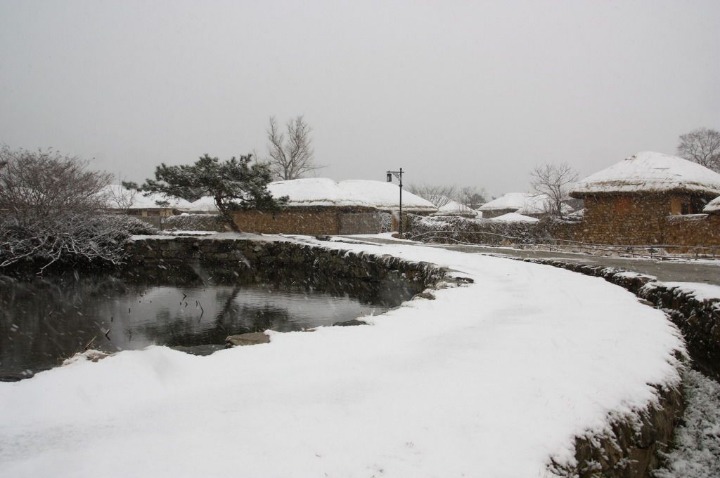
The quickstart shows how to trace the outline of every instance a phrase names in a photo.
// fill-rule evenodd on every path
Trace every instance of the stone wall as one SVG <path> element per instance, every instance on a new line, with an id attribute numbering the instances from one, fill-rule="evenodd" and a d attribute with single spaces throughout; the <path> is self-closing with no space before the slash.
<path id="1" fill-rule="evenodd" d="M 653 194 L 598 195 L 585 197 L 585 211 L 583 223 L 582 242 L 598 244 L 629 245 L 662 245 L 705 246 L 720 245 L 720 221 L 715 222 L 705 215 L 697 216 L 682 216 L 682 212 L 691 210 L 699 198 L 688 194 Z"/>
<path id="2" fill-rule="evenodd" d="M 274 234 L 333 235 L 340 234 L 369 234 L 381 232 L 382 226 L 381 213 L 373 208 L 315 207 L 288 207 L 282 211 L 273 213 L 254 210 L 239 211 L 234 214 L 235 222 L 243 232 Z"/>
<path id="3" fill-rule="evenodd" d="M 527 261 L 552 265 L 588 275 L 599 277 L 628 290 L 652 305 L 664 311 L 684 335 L 688 351 L 696 367 L 715 379 L 720 381 L 720 299 L 710 300 L 697 299 L 692 293 L 683 291 L 677 287 L 669 287 L 649 276 L 623 271 L 616 269 L 554 260 L 526 259 Z"/>
<path id="4" fill-rule="evenodd" d="M 677 248 L 677 252 L 691 252 L 695 251 L 719 255 L 720 253 L 720 215 L 716 214 L 696 214 L 688 215 L 668 216 L 665 233 L 666 244 L 685 246 L 686 247 Z"/>
<path id="5" fill-rule="evenodd" d="M 125 271 L 126 279 L 147 282 L 162 280 L 171 283 L 173 278 L 182 277 L 183 282 L 195 279 L 197 283 L 254 282 L 279 283 L 296 287 L 338 294 L 348 294 L 364 302 L 395 306 L 432 286 L 446 275 L 445 271 L 431 264 L 406 262 L 391 256 L 380 256 L 329 249 L 287 241 L 268 241 L 244 239 L 207 239 L 188 237 L 171 238 L 146 238 L 135 240 L 128 244 L 129 261 Z"/>
<path id="6" fill-rule="evenodd" d="M 650 406 L 637 417 L 617 417 L 612 419 L 610 429 L 606 434 L 583 436 L 576 438 L 576 454 L 577 466 L 569 468 L 553 464 L 552 469 L 561 476 L 585 478 L 600 477 L 616 477 L 627 478 L 652 476 L 651 471 L 659 465 L 657 453 L 666 451 L 671 442 L 672 432 L 682 415 L 684 404 L 679 390 L 656 387 L 658 403 Z M 683 334 L 694 366 L 716 380 L 720 380 L 720 299 L 708 300 L 698 299 L 691 293 L 656 282 L 654 278 L 640 274 L 599 266 L 593 266 L 555 260 L 525 259 L 526 261 L 546 264 L 605 279 L 628 290 L 647 302 L 664 311 Z"/>

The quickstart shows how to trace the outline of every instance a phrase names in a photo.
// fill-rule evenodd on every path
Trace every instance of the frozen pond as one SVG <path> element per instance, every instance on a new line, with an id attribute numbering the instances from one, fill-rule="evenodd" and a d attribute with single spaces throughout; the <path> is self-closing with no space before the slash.
<path id="1" fill-rule="evenodd" d="M 208 286 L 130 285 L 109 276 L 69 280 L 43 280 L 30 283 L 4 281 L 0 288 L 0 380 L 13 380 L 26 377 L 59 364 L 65 359 L 88 348 L 111 352 L 130 349 L 139 349 L 151 344 L 165 345 L 196 354 L 206 354 L 224 347 L 224 340 L 229 335 L 270 329 L 284 332 L 328 325 L 366 315 L 382 313 L 387 307 L 364 304 L 355 299 L 311 290 L 278 285 L 216 285 Z"/>

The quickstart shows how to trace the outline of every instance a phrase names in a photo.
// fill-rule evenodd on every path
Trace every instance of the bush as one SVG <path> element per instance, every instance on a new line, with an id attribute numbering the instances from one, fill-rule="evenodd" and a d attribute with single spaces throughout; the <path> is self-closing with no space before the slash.
<path id="1" fill-rule="evenodd" d="M 524 245 L 535 244 L 545 244 L 554 242 L 552 233 L 553 227 L 553 220 L 544 220 L 534 223 L 508 222 L 498 222 L 481 219 L 471 219 L 452 216 L 436 217 L 410 216 L 411 227 L 407 238 L 427 242 L 452 243 L 465 243 L 495 245 L 520 244 Z"/>
<path id="2" fill-rule="evenodd" d="M 10 150 L 6 145 L 0 148 L 0 270 L 22 266 L 36 268 L 41 272 L 53 264 L 119 264 L 125 259 L 124 243 L 133 233 L 143 233 L 151 231 L 146 225 L 126 216 L 103 215 L 104 199 L 100 192 L 109 183 L 110 177 L 107 173 L 88 170 L 85 162 L 77 158 L 63 155 L 53 150 L 43 151 Z"/>
<path id="3" fill-rule="evenodd" d="M 125 261 L 125 242 L 134 234 L 156 233 L 155 229 L 134 218 L 118 215 L 82 215 L 69 215 L 53 220 L 38 221 L 32 224 L 23 224 L 10 220 L 0 221 L 0 268 L 20 267 L 37 269 L 40 273 L 52 265 L 119 265 Z"/>

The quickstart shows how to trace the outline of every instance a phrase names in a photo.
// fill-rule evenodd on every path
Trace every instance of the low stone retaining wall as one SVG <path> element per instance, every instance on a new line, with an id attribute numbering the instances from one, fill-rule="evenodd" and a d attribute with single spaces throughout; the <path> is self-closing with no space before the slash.
<path id="1" fill-rule="evenodd" d="M 262 282 L 277 283 L 336 294 L 348 294 L 362 301 L 387 306 L 396 306 L 429 288 L 445 277 L 447 272 L 432 264 L 407 262 L 388 255 L 382 256 L 334 250 L 287 241 L 269 241 L 246 239 L 210 239 L 187 237 L 171 238 L 143 238 L 132 241 L 128 246 L 129 259 L 126 273 L 144 281 L 168 280 L 177 275 L 196 277 L 198 282 Z"/>
<path id="2" fill-rule="evenodd" d="M 688 351 L 696 367 L 716 380 L 720 380 L 720 299 L 706 300 L 698 299 L 690 292 L 674 287 L 669 287 L 649 276 L 607 267 L 587 265 L 555 260 L 525 259 L 525 261 L 551 265 L 592 276 L 601 277 L 610 282 L 624 288 L 658 308 L 664 311 L 681 331 L 686 341 Z"/>
<path id="3" fill-rule="evenodd" d="M 596 476 L 631 477 L 646 477 L 657 465 L 656 451 L 661 451 L 669 445 L 675 422 L 680 418 L 684 408 L 680 390 L 659 390 L 659 403 L 647 410 L 636 419 L 615 419 L 610 433 L 600 437 L 579 437 L 576 442 L 576 458 L 579 463 L 592 463 L 591 468 L 579 466 L 572 470 L 560 470 L 562 476 L 592 477 Z M 672 286 L 667 286 L 646 275 L 600 266 L 595 266 L 555 260 L 523 259 L 528 262 L 547 264 L 592 276 L 600 277 L 633 293 L 651 305 L 663 310 L 683 334 L 694 367 L 716 380 L 720 380 L 720 299 L 701 300 L 691 292 Z M 615 465 L 608 462 L 611 457 Z"/>

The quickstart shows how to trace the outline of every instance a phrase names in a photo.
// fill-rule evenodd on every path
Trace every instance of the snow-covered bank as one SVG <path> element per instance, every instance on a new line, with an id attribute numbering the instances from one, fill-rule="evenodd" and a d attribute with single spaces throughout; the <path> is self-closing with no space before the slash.
<path id="1" fill-rule="evenodd" d="M 416 299 L 382 316 L 369 318 L 371 326 L 348 328 L 324 328 L 312 333 L 273 334 L 271 344 L 223 351 L 207 357 L 190 356 L 157 346 L 140 352 L 124 352 L 97 363 L 79 362 L 18 383 L 0 385 L 0 471 L 8 476 L 241 476 L 430 477 L 474 476 L 513 477 L 547 476 L 550 456 L 564 463 L 572 460 L 574 436 L 606 428 L 608 412 L 624 413 L 642 409 L 656 399 L 653 384 L 679 384 L 673 352 L 682 348 L 682 340 L 662 312 L 639 304 L 633 295 L 598 278 L 586 277 L 547 266 L 423 247 L 401 245 L 377 246 L 329 242 L 324 247 L 397 255 L 409 261 L 433 261 L 475 281 L 467 286 L 437 290 L 436 300 Z"/>
<path id="2" fill-rule="evenodd" d="M 674 443 L 675 448 L 667 455 L 668 467 L 657 471 L 656 478 L 704 478 L 720 476 L 720 384 L 704 376 L 699 372 L 689 369 L 685 374 L 683 383 L 687 402 L 687 408 L 681 425 L 677 428 Z"/>

